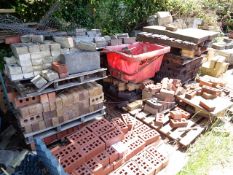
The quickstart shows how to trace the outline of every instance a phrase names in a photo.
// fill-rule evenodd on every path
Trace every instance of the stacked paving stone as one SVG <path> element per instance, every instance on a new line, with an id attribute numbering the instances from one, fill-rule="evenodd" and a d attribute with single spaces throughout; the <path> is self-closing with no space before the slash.
<path id="1" fill-rule="evenodd" d="M 168 30 L 168 28 L 161 26 L 147 26 L 149 27 L 144 27 L 143 32 L 137 35 L 137 40 L 140 41 L 166 45 L 171 46 L 171 52 L 164 55 L 163 61 L 159 72 L 155 76 L 156 80 L 160 81 L 162 78 L 167 77 L 175 79 L 180 79 L 183 83 L 188 81 L 194 79 L 197 74 L 199 68 L 200 68 L 202 60 L 202 53 L 204 53 L 214 37 L 216 37 L 218 33 L 214 32 L 205 31 L 203 30 L 190 28 L 186 29 L 179 29 L 176 31 Z"/>
<path id="2" fill-rule="evenodd" d="M 84 174 L 101 174 L 106 175 L 112 172 L 114 174 L 119 174 L 118 171 L 125 168 L 131 162 L 137 163 L 142 159 L 140 165 L 146 161 L 148 167 L 144 170 L 140 169 L 145 175 L 158 172 L 167 165 L 168 161 L 167 157 L 157 151 L 156 147 L 150 145 L 160 140 L 160 134 L 156 131 L 128 114 L 122 114 L 122 116 L 115 118 L 110 122 L 105 119 L 98 120 L 90 123 L 84 126 L 71 135 L 67 137 L 68 143 L 67 145 L 60 147 L 61 146 L 56 147 L 51 150 L 52 154 L 58 159 L 66 172 L 73 175 Z M 147 158 L 143 158 L 146 154 Z M 131 169 L 132 174 L 134 174 Z"/>
<path id="3" fill-rule="evenodd" d="M 136 37 L 129 37 L 128 33 L 122 33 L 116 34 L 112 36 L 106 36 L 108 35 L 102 36 L 102 35 L 99 29 L 93 29 L 89 31 L 87 29 L 83 29 L 76 29 L 76 36 L 74 40 L 78 48 L 86 50 L 92 50 L 97 47 L 98 48 L 102 48 L 110 45 L 111 46 L 119 45 L 124 44 L 131 44 L 135 42 L 136 41 Z"/>
<path id="4" fill-rule="evenodd" d="M 76 118 L 79 118 L 79 116 L 102 109 L 103 107 L 104 96 L 102 86 L 96 83 L 88 83 L 59 93 L 51 92 L 53 93 L 43 94 L 39 96 L 28 98 L 21 100 L 15 98 L 13 102 L 14 106 L 19 112 L 18 120 L 21 126 L 25 133 L 29 133 L 45 129 L 51 127 L 58 126 L 63 123 Z"/>

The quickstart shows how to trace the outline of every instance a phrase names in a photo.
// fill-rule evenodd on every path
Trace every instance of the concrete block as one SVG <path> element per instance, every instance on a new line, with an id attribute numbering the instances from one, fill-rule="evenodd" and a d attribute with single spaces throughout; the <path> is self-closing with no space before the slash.
<path id="1" fill-rule="evenodd" d="M 28 52 L 28 48 L 25 44 L 19 43 L 15 44 L 11 44 L 11 46 L 10 46 L 12 50 L 12 51 L 17 58 L 18 55 L 27 54 Z"/>
<path id="2" fill-rule="evenodd" d="M 127 33 L 119 33 L 115 35 L 117 39 L 129 38 L 129 34 Z"/>
<path id="3" fill-rule="evenodd" d="M 87 31 L 87 35 L 90 37 L 102 36 L 101 35 L 100 29 L 93 29 L 89 31 Z"/>
<path id="4" fill-rule="evenodd" d="M 128 38 L 123 38 L 123 43 L 126 44 L 132 44 L 136 42 L 136 37 L 130 37 Z"/>
<path id="5" fill-rule="evenodd" d="M 77 48 L 81 50 L 92 51 L 96 51 L 96 44 L 92 42 L 81 41 L 77 43 L 76 46 Z"/>
<path id="6" fill-rule="evenodd" d="M 47 82 L 44 78 L 39 75 L 38 75 L 31 80 L 31 81 L 37 88 L 41 88 L 42 87 L 46 84 L 47 84 Z"/>
<path id="7" fill-rule="evenodd" d="M 58 43 L 52 42 L 54 43 L 51 43 L 49 44 L 50 48 L 51 53 L 52 52 L 56 51 L 60 51 L 61 49 L 61 45 Z"/>
<path id="8" fill-rule="evenodd" d="M 27 73 L 23 73 L 23 77 L 26 79 L 34 77 L 34 73 L 33 72 L 29 72 Z"/>
<path id="9" fill-rule="evenodd" d="M 45 63 L 52 63 L 54 61 L 54 57 L 50 56 L 46 57 L 44 57 L 43 56 L 42 61 L 45 65 Z"/>
<path id="10" fill-rule="evenodd" d="M 171 12 L 158 12 L 157 14 L 158 20 L 158 24 L 162 26 L 164 26 L 173 22 L 173 19 L 170 13 Z"/>
<path id="11" fill-rule="evenodd" d="M 48 69 L 49 69 L 53 66 L 52 65 L 51 63 L 44 63 L 46 64 L 42 64 L 42 68 L 43 70 Z"/>
<path id="12" fill-rule="evenodd" d="M 40 75 L 41 71 L 33 71 L 34 75 L 35 76 Z"/>
<path id="13" fill-rule="evenodd" d="M 97 47 L 99 48 L 102 47 L 106 47 L 108 44 L 104 37 L 95 37 L 94 39 Z"/>
<path id="14" fill-rule="evenodd" d="M 30 34 L 28 35 L 24 35 L 20 36 L 20 39 L 22 43 L 27 43 L 33 41 L 31 39 L 31 35 Z"/>
<path id="15" fill-rule="evenodd" d="M 33 71 L 40 71 L 40 73 L 42 69 L 43 71 L 43 69 L 42 65 L 36 65 L 34 66 L 33 67 Z"/>
<path id="16" fill-rule="evenodd" d="M 42 35 L 33 35 L 31 36 L 32 42 L 39 43 L 43 43 L 44 41 L 44 36 Z"/>
<path id="17" fill-rule="evenodd" d="M 83 28 L 77 28 L 76 31 L 76 36 L 82 36 L 86 35 L 87 29 Z"/>
<path id="18" fill-rule="evenodd" d="M 61 44 L 61 47 L 66 48 L 73 48 L 74 46 L 74 42 L 72 37 L 53 37 L 54 41 L 56 41 L 56 42 Z"/>
<path id="19" fill-rule="evenodd" d="M 17 60 L 16 58 L 17 63 L 21 66 L 31 66 L 32 65 L 30 55 L 29 53 L 27 54 L 18 55 Z"/>
<path id="20" fill-rule="evenodd" d="M 41 44 L 39 45 L 40 51 L 50 51 L 50 47 L 48 43 L 43 43 L 45 44 Z"/>
<path id="21" fill-rule="evenodd" d="M 7 64 L 9 65 L 5 65 L 6 71 L 7 73 L 13 75 L 22 74 L 22 70 L 20 66 L 17 64 Z"/>
<path id="22" fill-rule="evenodd" d="M 51 52 L 48 50 L 44 51 L 42 51 L 40 52 L 42 56 L 43 57 L 47 57 L 51 56 Z"/>
<path id="23" fill-rule="evenodd" d="M 39 58 L 35 59 L 31 59 L 32 65 L 35 66 L 42 65 L 43 63 L 43 59 L 42 58 Z"/>
<path id="24" fill-rule="evenodd" d="M 61 54 L 65 53 L 70 52 L 69 48 L 62 48 L 61 50 Z"/>
<path id="25" fill-rule="evenodd" d="M 68 69 L 69 74 L 72 74 L 82 72 L 89 71 L 97 69 L 101 68 L 100 67 L 100 53 L 98 52 L 71 52 L 73 53 L 66 54 L 62 54 L 61 57 L 61 63 L 66 64 Z"/>
<path id="26" fill-rule="evenodd" d="M 15 64 L 16 62 L 16 58 L 13 56 L 9 57 L 4 57 L 4 60 L 6 64 Z"/>
<path id="27" fill-rule="evenodd" d="M 58 73 L 55 72 L 49 69 L 47 70 L 43 70 L 41 73 L 44 78 L 48 81 L 52 81 L 58 79 L 59 79 L 59 77 Z"/>
<path id="28" fill-rule="evenodd" d="M 111 39 L 111 46 L 121 45 L 122 43 L 122 39 Z"/>
<path id="29" fill-rule="evenodd" d="M 44 57 L 43 53 L 39 52 L 33 52 L 35 53 L 30 53 L 31 59 L 35 59 L 33 60 L 37 59 L 42 58 Z"/>
<path id="30" fill-rule="evenodd" d="M 27 54 L 19 55 L 17 59 L 16 60 L 17 63 L 21 66 L 32 66 L 31 58 L 29 53 Z"/>
<path id="31" fill-rule="evenodd" d="M 74 39 L 75 44 L 77 44 L 79 42 L 94 42 L 94 37 L 83 36 L 79 36 L 75 38 Z"/>
<path id="32" fill-rule="evenodd" d="M 12 81 L 22 80 L 23 78 L 23 74 L 22 73 L 20 74 L 13 74 L 15 75 L 10 74 L 9 77 Z"/>
<path id="33" fill-rule="evenodd" d="M 40 52 L 40 48 L 38 44 L 29 43 L 27 44 L 26 44 L 30 53 L 39 52 Z"/>
<path id="34" fill-rule="evenodd" d="M 56 57 L 60 56 L 61 52 L 60 50 L 58 51 L 51 51 L 51 53 L 52 57 Z"/>
<path id="35" fill-rule="evenodd" d="M 21 69 L 22 69 L 22 73 L 28 73 L 33 72 L 33 67 L 31 66 L 22 66 Z"/>

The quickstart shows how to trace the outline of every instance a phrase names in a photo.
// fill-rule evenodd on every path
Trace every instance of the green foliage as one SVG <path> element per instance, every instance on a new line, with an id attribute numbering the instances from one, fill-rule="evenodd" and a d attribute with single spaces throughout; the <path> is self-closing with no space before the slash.
<path id="1" fill-rule="evenodd" d="M 12 56 L 12 53 L 10 48 L 5 45 L 0 45 L 0 70 L 3 70 L 4 63 L 4 59 L 3 59 L 5 56 L 10 57 L 8 56 Z"/>
<path id="2" fill-rule="evenodd" d="M 14 7 L 16 11 L 17 16 L 21 19 L 26 22 L 37 22 L 43 17 L 50 7 L 56 0 L 16 0 Z"/>

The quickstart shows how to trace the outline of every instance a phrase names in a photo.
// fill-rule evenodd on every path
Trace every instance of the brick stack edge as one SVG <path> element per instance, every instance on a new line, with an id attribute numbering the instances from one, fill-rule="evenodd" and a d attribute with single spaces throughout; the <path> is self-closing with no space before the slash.
<path id="1" fill-rule="evenodd" d="M 167 157 L 157 151 L 156 147 L 151 145 L 152 144 L 160 140 L 160 134 L 155 130 L 144 124 L 132 116 L 126 114 L 121 117 L 116 117 L 110 123 L 107 119 L 96 120 L 84 126 L 83 127 L 67 137 L 68 142 L 66 146 L 56 147 L 51 150 L 52 154 L 57 158 L 66 172 L 72 175 L 87 174 L 99 174 L 103 175 L 112 174 L 119 174 L 119 171 L 126 171 L 129 173 L 133 174 L 137 171 L 145 175 L 158 172 L 167 165 L 168 161 Z M 140 165 L 144 164 L 148 167 L 145 169 L 140 168 L 139 170 L 133 169 L 128 169 L 129 163 L 134 162 L 132 166 L 141 161 Z"/>
<path id="2" fill-rule="evenodd" d="M 56 126 L 69 120 L 71 120 L 80 116 L 88 113 L 93 112 L 103 107 L 104 96 L 102 86 L 96 83 L 87 83 L 87 84 L 67 90 L 57 94 L 54 92 L 40 95 L 40 96 L 28 98 L 21 100 L 15 99 L 13 103 L 15 107 L 19 112 L 20 115 L 18 117 L 20 125 L 23 129 L 25 133 L 28 133 L 36 131 L 42 130 L 49 127 Z"/>

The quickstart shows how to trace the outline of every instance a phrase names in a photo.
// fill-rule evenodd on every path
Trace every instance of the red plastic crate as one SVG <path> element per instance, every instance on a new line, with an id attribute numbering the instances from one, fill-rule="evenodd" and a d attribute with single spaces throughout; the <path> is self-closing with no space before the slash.
<path id="1" fill-rule="evenodd" d="M 154 77 L 156 72 L 157 72 L 161 69 L 160 68 L 164 54 L 170 52 L 170 47 L 153 44 L 148 43 L 136 42 L 137 43 L 130 44 L 126 44 L 115 46 L 110 46 L 106 47 L 107 51 L 107 55 L 108 65 L 110 73 L 113 77 L 117 78 L 123 81 L 130 82 L 138 83 L 150 78 Z M 130 52 L 130 54 L 124 53 L 124 48 L 128 48 Z"/>

